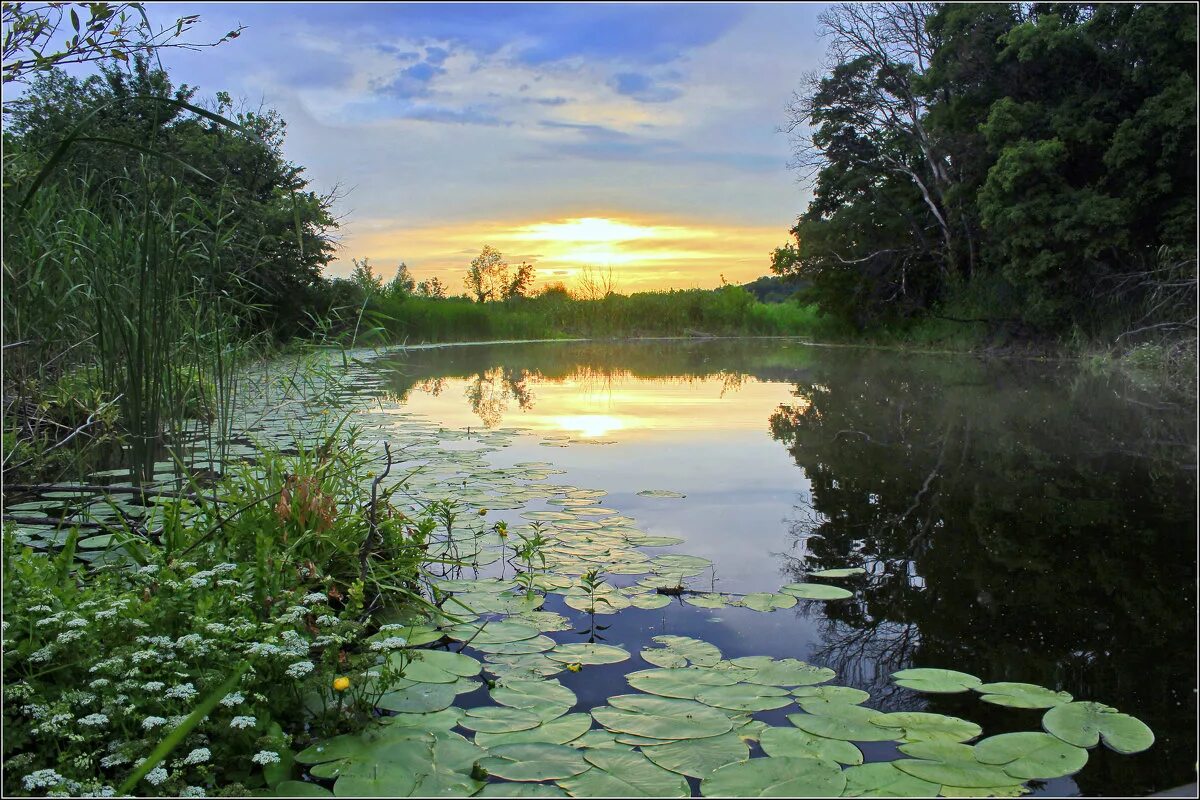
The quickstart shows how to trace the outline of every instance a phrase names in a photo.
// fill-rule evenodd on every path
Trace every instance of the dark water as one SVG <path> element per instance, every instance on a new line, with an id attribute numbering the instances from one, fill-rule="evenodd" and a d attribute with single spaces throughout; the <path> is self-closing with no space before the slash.
<path id="1" fill-rule="evenodd" d="M 816 569 L 862 565 L 869 573 L 838 583 L 856 591 L 855 600 L 762 613 L 743 608 L 703 609 L 677 603 L 657 611 L 631 609 L 595 619 L 607 630 L 587 630 L 588 618 L 552 595 L 547 607 L 577 621 L 587 635 L 635 651 L 661 632 L 694 636 L 717 644 L 729 658 L 745 655 L 794 657 L 837 670 L 837 682 L 869 690 L 871 706 L 885 710 L 925 710 L 972 719 L 988 734 L 1040 729 L 1041 711 L 1008 709 L 980 702 L 975 694 L 921 695 L 891 684 L 889 673 L 911 666 L 954 668 L 990 680 L 1036 683 L 1116 707 L 1145 721 L 1158 737 L 1150 751 L 1128 757 L 1095 748 L 1085 770 L 1072 778 L 1031 784 L 1037 794 L 1140 795 L 1195 780 L 1197 684 L 1196 637 L 1196 421 L 1194 401 L 1082 371 L 1076 364 L 905 355 L 883 351 L 816 347 L 780 340 L 723 341 L 490 345 L 408 351 L 384 362 L 389 388 L 413 409 L 446 426 L 519 427 L 576 437 L 567 448 L 542 446 L 532 435 L 493 455 L 496 465 L 544 459 L 567 471 L 560 481 L 609 491 L 602 504 L 635 518 L 646 533 L 683 536 L 687 543 L 670 549 L 713 559 L 718 592 L 774 591 Z M 629 662 L 558 675 L 587 708 L 625 691 Z M 860 745 L 869 760 L 897 757 L 892 743 Z M 648 499 L 635 493 L 651 487 L 686 493 L 683 500 Z M 787 724 L 783 711 L 756 715 L 774 724 Z"/>

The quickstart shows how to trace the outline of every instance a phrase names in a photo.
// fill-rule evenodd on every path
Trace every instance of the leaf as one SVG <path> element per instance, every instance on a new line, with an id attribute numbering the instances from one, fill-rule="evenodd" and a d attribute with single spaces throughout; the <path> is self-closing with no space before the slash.
<path id="1" fill-rule="evenodd" d="M 282 797 L 333 797 L 333 793 L 319 784 L 313 782 L 292 780 L 287 780 L 279 783 L 273 790 L 275 796 Z"/>
<path id="2" fill-rule="evenodd" d="M 695 699 L 706 705 L 724 709 L 753 712 L 777 709 L 791 704 L 792 696 L 787 690 L 774 686 L 751 684 L 734 684 L 736 685 L 711 687 L 698 692 Z"/>
<path id="3" fill-rule="evenodd" d="M 453 684 L 437 683 L 435 684 L 418 684 L 405 688 L 385 693 L 377 702 L 378 707 L 390 711 L 410 713 L 425 713 L 439 711 L 452 705 L 457 693 Z"/>
<path id="4" fill-rule="evenodd" d="M 957 693 L 967 691 L 981 685 L 982 681 L 974 675 L 950 670 L 926 668 L 917 668 L 898 671 L 892 674 L 895 683 L 906 688 L 929 693 Z"/>
<path id="5" fill-rule="evenodd" d="M 567 793 L 558 787 L 553 785 L 530 783 L 488 783 L 474 797 L 555 797 L 559 798 L 570 797 Z"/>
<path id="6" fill-rule="evenodd" d="M 861 574 L 865 574 L 866 570 L 861 567 L 845 568 L 827 569 L 807 573 L 810 577 L 833 578 L 841 578 Z"/>
<path id="7" fill-rule="evenodd" d="M 762 759 L 751 759 L 724 766 L 704 778 L 700 786 L 702 795 L 708 797 L 824 797 L 840 795 L 845 787 L 846 779 L 841 767 L 832 761 L 816 758 L 773 757 Z"/>
<path id="8" fill-rule="evenodd" d="M 730 672 L 725 672 L 709 668 L 687 667 L 683 668 L 643 670 L 626 674 L 626 681 L 634 688 L 644 692 L 666 697 L 694 699 L 698 693 L 708 687 L 733 685 L 739 682 L 738 676 Z"/>
<path id="9" fill-rule="evenodd" d="M 839 600 L 853 597 L 853 593 L 843 588 L 824 584 L 802 583 L 796 583 L 783 586 L 779 591 L 790 594 L 802 599 L 821 600 Z"/>
<path id="10" fill-rule="evenodd" d="M 851 767 L 845 771 L 846 785 L 842 795 L 846 797 L 933 797 L 937 795 L 941 787 L 937 784 L 917 778 L 897 769 L 892 762 L 880 762 Z"/>
<path id="11" fill-rule="evenodd" d="M 1048 708 L 1072 702 L 1073 698 L 1068 692 L 1054 691 L 1038 685 L 1023 683 L 999 682 L 1001 683 L 987 683 L 972 687 L 976 691 L 981 693 L 983 701 L 1003 706 L 1019 708 Z"/>
<path id="12" fill-rule="evenodd" d="M 686 778 L 656 765 L 640 752 L 606 749 L 585 752 L 585 757 L 593 768 L 573 778 L 557 781 L 559 785 L 574 797 L 688 797 L 691 793 Z"/>
<path id="13" fill-rule="evenodd" d="M 1020 780 L 1009 775 L 998 767 L 964 760 L 934 761 L 906 759 L 891 762 L 897 769 L 920 779 L 946 786 L 970 788 L 980 788 L 1018 784 Z"/>
<path id="14" fill-rule="evenodd" d="M 480 765 L 491 774 L 512 781 L 532 781 L 557 780 L 571 777 L 588 770 L 591 766 L 577 749 L 556 744 L 538 743 L 501 745 L 489 749 L 489 757 L 480 760 Z"/>
<path id="15" fill-rule="evenodd" d="M 796 727 L 813 735 L 849 741 L 886 741 L 898 739 L 900 732 L 894 729 L 888 729 L 871 723 L 870 719 L 880 713 L 874 710 L 847 704 L 844 709 L 839 709 L 836 716 L 819 716 L 808 714 L 788 714 L 788 720 Z"/>
<path id="16" fill-rule="evenodd" d="M 469 730 L 488 733 L 499 733 L 531 729 L 539 725 L 544 721 L 538 715 L 529 711 L 502 706 L 490 706 L 467 710 L 459 722 L 460 726 Z"/>
<path id="17" fill-rule="evenodd" d="M 1052 735 L 1039 732 L 1019 732 L 993 736 L 980 741 L 975 747 L 975 759 L 981 763 L 1000 765 L 1008 775 L 1025 780 L 1045 780 L 1072 775 L 1081 770 L 1089 760 L 1087 750 L 1067 743 Z"/>
<path id="18" fill-rule="evenodd" d="M 801 704 L 807 699 L 819 700 L 851 704 L 860 704 L 871 698 L 870 694 L 865 691 L 851 687 L 831 685 L 824 686 L 802 686 L 792 690 L 792 694 L 796 696 Z"/>
<path id="19" fill-rule="evenodd" d="M 595 665 L 616 663 L 628 660 L 630 656 L 629 652 L 619 647 L 601 644 L 581 643 L 561 644 L 545 654 L 547 658 L 564 663 L 574 663 Z"/>
<path id="20" fill-rule="evenodd" d="M 1085 748 L 1095 746 L 1102 738 L 1105 745 L 1118 753 L 1131 754 L 1146 750 L 1154 743 L 1155 737 L 1150 728 L 1134 717 L 1121 713 L 1114 708 L 1096 702 L 1082 701 L 1056 706 L 1045 713 L 1042 719 L 1043 728 L 1049 733 L 1070 744 Z"/>
<path id="21" fill-rule="evenodd" d="M 643 749 L 642 753 L 650 760 L 659 766 L 674 772 L 697 778 L 702 778 L 721 766 L 749 758 L 750 749 L 735 731 L 726 734 L 698 739 L 679 740 Z"/>
<path id="22" fill-rule="evenodd" d="M 697 595 L 688 595 L 684 597 L 684 602 L 690 605 L 703 608 L 724 608 L 726 604 L 724 597 L 719 594 L 701 594 Z"/>
<path id="23" fill-rule="evenodd" d="M 592 721 L 588 714 L 574 713 L 547 721 L 532 729 L 506 733 L 476 733 L 474 738 L 477 745 L 488 748 L 496 747 L 500 745 L 534 743 L 566 744 L 583 735 L 591 727 Z"/>
<path id="24" fill-rule="evenodd" d="M 657 489 L 649 489 L 637 492 L 638 496 L 653 498 L 670 499 L 681 499 L 687 496 L 676 491 Z"/>
<path id="25" fill-rule="evenodd" d="M 457 641 L 470 642 L 471 646 L 494 644 L 504 644 L 533 639 L 540 637 L 540 632 L 534 627 L 518 623 L 505 621 L 494 621 L 480 624 L 457 625 L 446 630 L 446 635 Z"/>
<path id="26" fill-rule="evenodd" d="M 976 723 L 945 715 L 922 712 L 897 712 L 875 716 L 870 720 L 873 724 L 888 728 L 899 728 L 903 730 L 903 738 L 907 741 L 941 741 L 966 742 L 979 736 L 983 729 Z"/>
<path id="27" fill-rule="evenodd" d="M 493 701 L 502 705 L 529 711 L 538 715 L 544 720 L 552 719 L 563 714 L 577 703 L 576 695 L 557 681 L 545 681 L 511 680 L 493 690 L 491 694 Z"/>
<path id="28" fill-rule="evenodd" d="M 731 660 L 733 665 L 751 670 L 743 679 L 748 682 L 778 686 L 816 685 L 836 678 L 836 673 L 828 668 L 815 666 L 793 658 L 782 659 L 777 661 L 766 657 L 744 657 Z"/>
<path id="29" fill-rule="evenodd" d="M 682 739 L 714 736 L 730 731 L 734 725 L 727 715 L 715 709 L 692 701 L 644 695 L 620 695 L 609 699 L 610 707 L 600 707 L 592 710 L 592 716 L 603 726 L 611 731 L 659 739 Z"/>
<path id="30" fill-rule="evenodd" d="M 722 658 L 720 650 L 710 643 L 701 640 L 682 636 L 662 635 L 653 637 L 653 641 L 662 645 L 662 648 L 644 648 L 639 655 L 645 660 L 662 668 L 678 668 L 690 665 L 703 667 L 716 665 Z M 661 597 L 665 595 L 655 595 Z"/>
<path id="31" fill-rule="evenodd" d="M 806 757 L 821 758 L 847 765 L 858 765 L 863 763 L 863 753 L 854 745 L 847 741 L 817 736 L 795 728 L 773 727 L 765 727 L 759 736 L 759 741 L 763 751 L 770 757 Z"/>
<path id="32" fill-rule="evenodd" d="M 786 609 L 796 606 L 797 598 L 793 595 L 782 593 L 759 592 L 745 595 L 740 603 L 745 607 L 762 612 L 769 612 L 779 609 Z"/>

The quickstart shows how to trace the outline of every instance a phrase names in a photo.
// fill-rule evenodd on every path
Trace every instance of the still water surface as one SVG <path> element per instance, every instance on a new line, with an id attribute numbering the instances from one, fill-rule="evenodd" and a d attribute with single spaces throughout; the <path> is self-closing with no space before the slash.
<path id="1" fill-rule="evenodd" d="M 405 410 L 448 428 L 529 430 L 487 457 L 496 467 L 545 460 L 566 471 L 560 482 L 608 490 L 603 504 L 633 518 L 645 533 L 686 538 L 674 551 L 710 558 L 715 568 L 691 581 L 696 588 L 736 593 L 775 591 L 817 569 L 863 566 L 869 573 L 838 583 L 857 592 L 854 599 L 762 613 L 743 608 L 704 609 L 676 602 L 661 610 L 626 609 L 603 619 L 608 629 L 555 635 L 563 643 L 592 636 L 635 653 L 657 634 L 687 635 L 711 641 L 730 658 L 751 654 L 798 658 L 837 670 L 837 682 L 870 691 L 870 706 L 886 711 L 925 710 L 974 720 L 989 734 L 1038 729 L 1042 711 L 1010 709 L 979 702 L 977 695 L 922 695 L 891 684 L 890 673 L 908 667 L 940 667 L 973 673 L 986 681 L 1028 681 L 1114 706 L 1149 723 L 1158 740 L 1148 752 L 1124 757 L 1096 747 L 1085 770 L 1073 777 L 1031 784 L 1036 794 L 1141 795 L 1196 779 L 1196 510 L 1194 401 L 1176 401 L 1110 376 L 1082 375 L 1078 366 L 809 346 L 785 339 L 720 341 L 485 345 L 409 350 L 374 363 Z M 558 675 L 578 696 L 583 711 L 629 689 L 622 675 L 647 666 L 633 661 Z M 868 761 L 902 757 L 890 743 L 862 744 Z M 550 594 L 547 610 L 563 613 L 587 629 L 587 616 Z M 687 495 L 679 500 L 638 496 L 644 489 L 668 489 Z M 788 725 L 782 710 L 755 715 L 774 725 Z M 490 518 L 522 523 L 517 511 L 493 511 Z M 459 704 L 487 701 L 483 691 Z"/>

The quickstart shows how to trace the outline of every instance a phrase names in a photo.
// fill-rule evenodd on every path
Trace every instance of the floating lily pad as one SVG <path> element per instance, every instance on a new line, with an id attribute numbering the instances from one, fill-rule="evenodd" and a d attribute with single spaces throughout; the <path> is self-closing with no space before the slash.
<path id="1" fill-rule="evenodd" d="M 732 673 L 709 668 L 688 667 L 684 668 L 657 669 L 645 670 L 629 673 L 625 676 L 628 683 L 635 688 L 651 694 L 673 698 L 694 699 L 698 693 L 710 687 L 721 686 L 730 686 L 739 682 L 738 676 Z"/>
<path id="2" fill-rule="evenodd" d="M 788 690 L 775 686 L 752 684 L 734 684 L 736 685 L 709 687 L 697 693 L 696 700 L 706 705 L 729 710 L 753 712 L 782 708 L 792 703 L 792 696 Z"/>
<path id="3" fill-rule="evenodd" d="M 948 798 L 995 798 L 1018 797 L 1030 793 L 1030 788 L 1022 784 L 1009 785 L 1011 786 L 979 787 L 972 788 L 947 786 L 941 787 L 940 796 Z"/>
<path id="4" fill-rule="evenodd" d="M 1021 780 L 1008 775 L 1001 768 L 972 761 L 957 759 L 946 761 L 935 761 L 907 759 L 890 762 L 898 769 L 920 779 L 946 786 L 969 788 L 986 788 L 1019 784 Z"/>
<path id="5" fill-rule="evenodd" d="M 470 677 L 478 674 L 482 666 L 478 660 L 466 655 L 447 651 L 427 650 L 409 650 L 406 655 L 408 663 L 404 665 L 404 678 L 417 682 L 452 683 L 459 677 Z"/>
<path id="6" fill-rule="evenodd" d="M 653 641 L 663 646 L 656 648 L 644 648 L 640 654 L 643 659 L 661 668 L 680 668 L 690 665 L 704 667 L 713 666 L 721 660 L 721 651 L 710 643 L 689 637 L 669 635 L 653 636 Z"/>
<path id="7" fill-rule="evenodd" d="M 821 758 L 847 765 L 858 765 L 863 763 L 863 752 L 848 741 L 817 736 L 795 728 L 773 727 L 766 727 L 761 732 L 758 739 L 764 752 L 771 757 L 804 757 Z"/>
<path id="8" fill-rule="evenodd" d="M 565 744 L 583 735 L 591 727 L 592 721 L 588 714 L 576 713 L 550 720 L 536 727 L 527 730 L 504 733 L 475 733 L 475 743 L 481 747 L 492 748 L 500 745 L 534 743 Z"/>
<path id="9" fill-rule="evenodd" d="M 547 658 L 565 663 L 575 663 L 592 665 L 618 663 L 630 658 L 629 652 L 619 647 L 609 645 L 585 643 L 561 644 L 546 654 Z"/>
<path id="10" fill-rule="evenodd" d="M 802 599 L 821 600 L 829 601 L 845 599 L 853 597 L 853 593 L 843 588 L 824 584 L 802 583 L 784 585 L 779 591 L 790 594 Z"/>
<path id="11" fill-rule="evenodd" d="M 479 765 L 493 775 L 512 781 L 532 781 L 557 780 L 575 776 L 591 768 L 579 750 L 561 745 L 542 743 L 497 745 L 489 750 L 488 757 L 481 760 Z"/>
<path id="12" fill-rule="evenodd" d="M 813 735 L 849 741 L 886 741 L 898 739 L 900 735 L 900 730 L 886 728 L 870 723 L 871 718 L 878 716 L 879 712 L 859 706 L 847 704 L 837 715 L 819 716 L 808 714 L 789 714 L 788 719 L 796 727 Z"/>
<path id="13" fill-rule="evenodd" d="M 749 746 L 734 732 L 712 737 L 675 741 L 641 750 L 645 756 L 659 766 L 674 772 L 701 779 L 719 767 L 749 758 Z"/>
<path id="14" fill-rule="evenodd" d="M 898 671 L 892 674 L 895 683 L 906 688 L 929 693 L 955 693 L 964 692 L 979 686 L 983 683 L 978 677 L 965 673 L 950 670 L 926 668 L 916 668 Z"/>
<path id="15" fill-rule="evenodd" d="M 561 673 L 565 668 L 564 664 L 547 658 L 541 653 L 520 655 L 511 655 L 497 654 L 488 656 L 485 668 L 488 672 L 498 676 L 506 684 L 511 680 L 537 680 Z"/>
<path id="16" fill-rule="evenodd" d="M 333 793 L 319 784 L 311 782 L 291 780 L 278 783 L 273 791 L 274 795 L 280 797 L 334 797 Z"/>
<path id="17" fill-rule="evenodd" d="M 469 730 L 488 733 L 499 733 L 531 729 L 541 724 L 544 720 L 536 714 L 529 711 L 503 706 L 490 706 L 467 710 L 459 722 L 461 726 Z"/>
<path id="18" fill-rule="evenodd" d="M 860 704 L 871 698 L 870 694 L 860 689 L 844 686 L 826 685 L 824 686 L 801 686 L 792 690 L 792 694 L 799 698 L 798 702 L 802 702 L 806 699 L 816 699 L 828 702 L 835 702 L 853 704 Z"/>
<path id="19" fill-rule="evenodd" d="M 723 596 L 719 594 L 700 594 L 698 595 L 688 595 L 684 597 L 684 602 L 690 605 L 705 608 L 722 608 L 727 605 Z"/>
<path id="20" fill-rule="evenodd" d="M 405 688 L 385 693 L 377 703 L 377 707 L 391 711 L 409 713 L 425 713 L 438 711 L 448 708 L 453 702 L 456 695 L 455 687 L 451 684 L 439 683 L 431 684 L 419 683 Z"/>
<path id="21" fill-rule="evenodd" d="M 549 637 L 543 635 L 539 635 L 533 638 L 510 642 L 491 644 L 472 642 L 470 646 L 483 653 L 491 655 L 528 655 L 546 652 L 554 648 L 557 643 Z"/>
<path id="22" fill-rule="evenodd" d="M 705 777 L 701 783 L 701 793 L 707 797 L 824 797 L 840 795 L 845 787 L 846 779 L 841 767 L 834 762 L 824 759 L 804 757 L 773 757 L 762 759 L 749 759 L 724 766 Z"/>
<path id="23" fill-rule="evenodd" d="M 846 783 L 843 796 L 850 797 L 935 797 L 941 788 L 939 784 L 920 779 L 897 769 L 892 762 L 880 762 L 851 767 L 845 771 Z"/>
<path id="24" fill-rule="evenodd" d="M 926 741 L 909 742 L 899 745 L 898 749 L 905 754 L 913 758 L 933 761 L 976 760 L 974 746 L 957 742 L 945 740 L 928 740 Z"/>
<path id="25" fill-rule="evenodd" d="M 976 723 L 945 715 L 922 712 L 896 712 L 872 717 L 870 722 L 881 727 L 902 729 L 904 741 L 937 741 L 966 742 L 979 736 L 983 729 Z"/>
<path id="26" fill-rule="evenodd" d="M 671 604 L 671 599 L 669 596 L 655 593 L 651 594 L 638 594 L 629 599 L 633 607 L 650 610 L 661 608 Z"/>
<path id="27" fill-rule="evenodd" d="M 676 491 L 657 489 L 649 489 L 637 492 L 638 496 L 654 498 L 661 498 L 665 499 L 670 498 L 680 499 L 687 496 Z"/>
<path id="28" fill-rule="evenodd" d="M 511 680 L 493 690 L 491 694 L 493 701 L 505 706 L 530 711 L 538 715 L 544 720 L 560 716 L 576 704 L 577 698 L 573 692 L 556 681 L 537 681 Z"/>
<path id="29" fill-rule="evenodd" d="M 845 568 L 827 569 L 807 573 L 810 577 L 833 578 L 840 578 L 849 577 L 854 575 L 865 574 L 866 570 L 861 567 Z"/>
<path id="30" fill-rule="evenodd" d="M 829 668 L 815 666 L 793 658 L 777 660 L 764 657 L 744 657 L 731 660 L 732 664 L 750 670 L 743 679 L 748 682 L 778 686 L 816 685 L 833 679 L 837 674 Z"/>
<path id="31" fill-rule="evenodd" d="M 555 785 L 531 783 L 488 783 L 474 797 L 552 797 L 559 798 L 570 797 L 565 791 Z"/>
<path id="32" fill-rule="evenodd" d="M 1054 691 L 1038 685 L 1023 683 L 999 682 L 1001 683 L 987 683 L 972 687 L 976 691 L 981 693 L 983 701 L 1003 706 L 1022 708 L 1048 708 L 1072 702 L 1073 698 L 1068 692 Z"/>
<path id="33" fill-rule="evenodd" d="M 758 592 L 745 595 L 741 601 L 742 606 L 761 612 L 769 612 L 779 609 L 787 609 L 796 605 L 797 599 L 794 595 L 783 593 Z"/>
<path id="34" fill-rule="evenodd" d="M 733 725 L 727 715 L 715 709 L 692 701 L 644 695 L 622 695 L 609 698 L 610 707 L 601 707 L 592 710 L 592 716 L 603 726 L 611 731 L 659 739 L 678 739 L 701 738 L 722 734 L 732 729 Z"/>
<path id="35" fill-rule="evenodd" d="M 459 625 L 449 628 L 445 631 L 448 637 L 457 641 L 470 642 L 471 646 L 509 643 L 537 638 L 541 634 L 536 628 L 518 623 L 505 621 L 494 621 L 478 624 Z"/>
<path id="36" fill-rule="evenodd" d="M 1083 748 L 1093 747 L 1102 739 L 1105 745 L 1118 753 L 1130 754 L 1147 750 L 1156 739 L 1151 729 L 1139 720 L 1116 709 L 1100 703 L 1085 701 L 1065 704 L 1052 708 L 1043 715 L 1042 724 L 1047 732 L 1070 744 Z"/>
<path id="37" fill-rule="evenodd" d="M 686 797 L 690 795 L 690 788 L 685 777 L 656 765 L 640 752 L 604 749 L 585 752 L 585 757 L 593 768 L 573 778 L 559 781 L 559 785 L 574 797 Z"/>
<path id="38" fill-rule="evenodd" d="M 1008 775 L 1024 780 L 1045 780 L 1072 775 L 1082 769 L 1088 761 L 1088 750 L 1067 743 L 1055 736 L 1040 732 L 1021 732 L 996 735 L 983 740 L 975 746 L 975 759 L 982 763 L 1001 766 Z"/>

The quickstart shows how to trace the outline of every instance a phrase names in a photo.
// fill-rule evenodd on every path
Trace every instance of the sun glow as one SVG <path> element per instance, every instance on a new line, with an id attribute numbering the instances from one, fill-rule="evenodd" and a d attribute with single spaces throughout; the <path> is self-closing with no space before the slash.
<path id="1" fill-rule="evenodd" d="M 565 431 L 577 432 L 584 437 L 599 437 L 613 431 L 625 428 L 625 424 L 620 418 L 610 415 L 591 414 L 591 415 L 562 416 L 554 418 L 554 422 L 561 429 Z"/>

